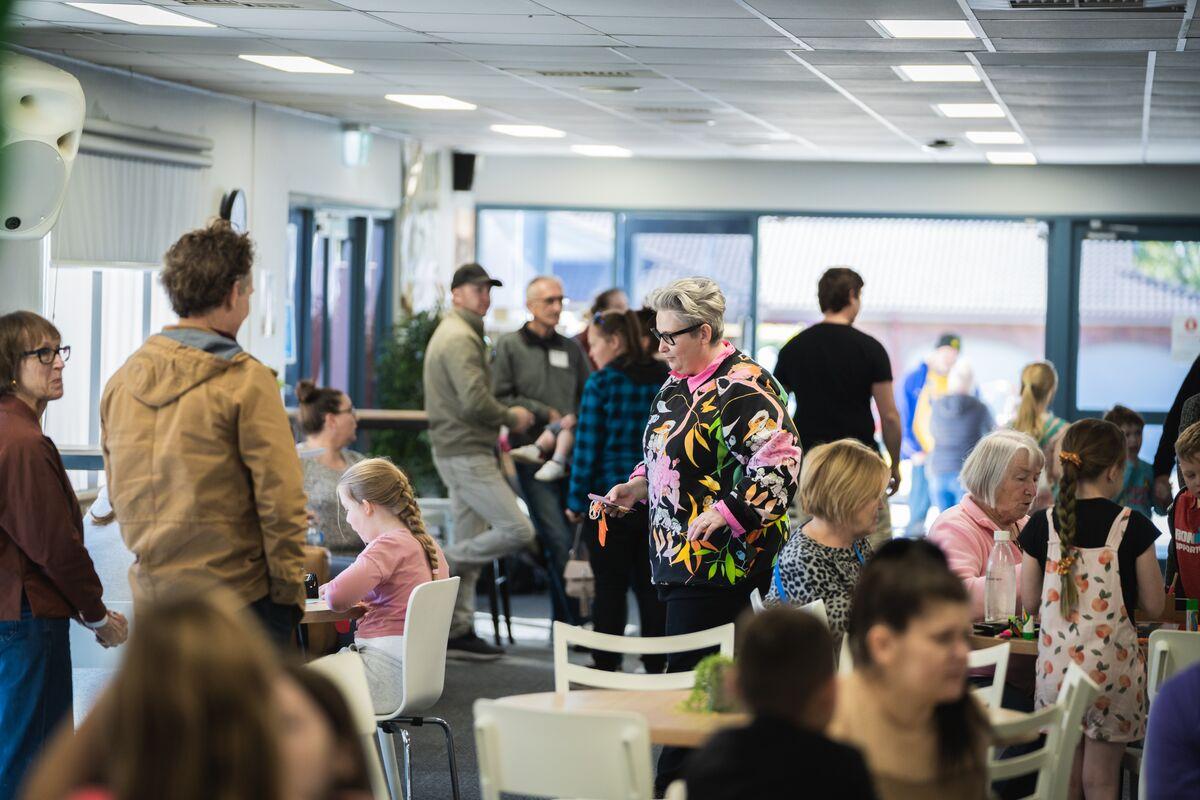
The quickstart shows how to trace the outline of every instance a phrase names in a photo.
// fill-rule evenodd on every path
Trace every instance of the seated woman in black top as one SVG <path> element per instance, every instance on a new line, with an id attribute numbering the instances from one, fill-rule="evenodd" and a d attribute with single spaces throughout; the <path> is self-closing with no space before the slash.
<path id="1" fill-rule="evenodd" d="M 865 763 L 856 749 L 831 741 L 822 733 L 832 717 L 836 701 L 836 684 L 832 654 L 832 638 L 827 628 L 813 616 L 792 608 L 771 608 L 740 623 L 736 675 L 737 691 L 753 718 L 749 726 L 720 732 L 691 757 L 685 770 L 688 800 L 741 800 L 745 798 L 780 798 L 798 796 L 847 800 L 873 800 L 876 796 Z"/>

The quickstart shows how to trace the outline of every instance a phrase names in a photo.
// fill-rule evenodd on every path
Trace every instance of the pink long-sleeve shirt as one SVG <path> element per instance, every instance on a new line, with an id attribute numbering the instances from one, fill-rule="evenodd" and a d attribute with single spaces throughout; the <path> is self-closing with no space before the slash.
<path id="1" fill-rule="evenodd" d="M 438 562 L 437 575 L 432 574 L 424 548 L 405 527 L 382 534 L 367 545 L 352 564 L 335 579 L 320 587 L 320 594 L 334 611 L 343 611 L 362 601 L 369 608 L 358 624 L 356 638 L 372 638 L 403 635 L 409 595 L 416 586 L 429 581 L 448 577 L 445 556 L 437 544 Z"/>
<path id="2" fill-rule="evenodd" d="M 970 596 L 974 619 L 981 622 L 984 617 L 984 592 L 987 564 L 994 543 L 993 532 L 999 528 L 980 507 L 970 495 L 965 495 L 959 504 L 941 513 L 931 526 L 927 538 L 940 547 L 946 556 L 951 569 L 962 578 Z M 1014 539 L 1008 543 L 1016 563 L 1017 611 L 1021 608 L 1020 597 L 1022 554 L 1015 540 L 1028 520 L 1026 516 L 1009 528 Z"/>

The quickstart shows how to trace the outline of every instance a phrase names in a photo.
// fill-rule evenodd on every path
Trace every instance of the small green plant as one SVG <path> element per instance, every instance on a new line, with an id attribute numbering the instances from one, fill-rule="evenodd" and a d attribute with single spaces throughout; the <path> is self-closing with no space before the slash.
<path id="1" fill-rule="evenodd" d="M 734 711 L 736 705 L 729 691 L 727 676 L 729 670 L 734 664 L 733 660 L 724 655 L 714 654 L 702 659 L 697 666 L 694 686 L 684 704 L 686 710 L 699 713 L 717 713 Z"/>
<path id="2" fill-rule="evenodd" d="M 384 344 L 377 366 L 377 396 L 381 407 L 387 409 L 424 409 L 423 363 L 427 345 L 443 315 L 441 305 L 421 311 L 405 310 L 393 328 L 391 338 Z M 371 448 L 373 454 L 390 458 L 407 473 L 418 497 L 445 497 L 447 493 L 433 464 L 428 431 L 384 430 L 372 433 Z"/>

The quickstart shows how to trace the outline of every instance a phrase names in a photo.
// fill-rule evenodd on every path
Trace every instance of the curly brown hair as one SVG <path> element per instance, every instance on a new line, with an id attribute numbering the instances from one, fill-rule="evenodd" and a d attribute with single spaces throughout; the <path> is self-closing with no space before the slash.
<path id="1" fill-rule="evenodd" d="M 236 283 L 245 282 L 250 275 L 254 259 L 254 247 L 248 235 L 235 232 L 228 221 L 218 218 L 204 228 L 193 230 L 183 235 L 165 254 L 161 282 L 170 300 L 173 310 L 181 317 L 191 317 L 203 314 L 221 306 Z"/>

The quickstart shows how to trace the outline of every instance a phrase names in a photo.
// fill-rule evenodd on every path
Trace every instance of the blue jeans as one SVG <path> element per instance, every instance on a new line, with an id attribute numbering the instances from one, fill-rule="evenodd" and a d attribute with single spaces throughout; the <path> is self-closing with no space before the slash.
<path id="1" fill-rule="evenodd" d="M 931 493 L 925 465 L 912 464 L 911 477 L 911 483 L 908 502 L 910 511 L 910 519 L 905 533 L 910 536 L 923 534 L 926 517 L 931 506 Z"/>
<path id="2" fill-rule="evenodd" d="M 540 547 L 546 557 L 550 580 L 554 619 L 575 623 L 578 616 L 572 605 L 577 609 L 577 603 L 571 603 L 562 590 L 562 576 L 574 538 L 574 527 L 565 518 L 566 498 L 566 479 L 553 482 L 538 481 L 534 477 L 540 466 L 531 464 L 515 463 L 517 478 L 533 524 Z"/>
<path id="3" fill-rule="evenodd" d="M 950 473 L 946 474 L 933 474 L 933 495 L 939 509 L 944 511 L 958 504 L 964 493 L 957 473 Z"/>
<path id="4" fill-rule="evenodd" d="M 20 621 L 0 621 L 0 800 L 13 800 L 27 771 L 60 723 L 72 724 L 72 667 L 69 643 L 69 620 L 34 618 L 27 604 L 23 603 Z"/>

